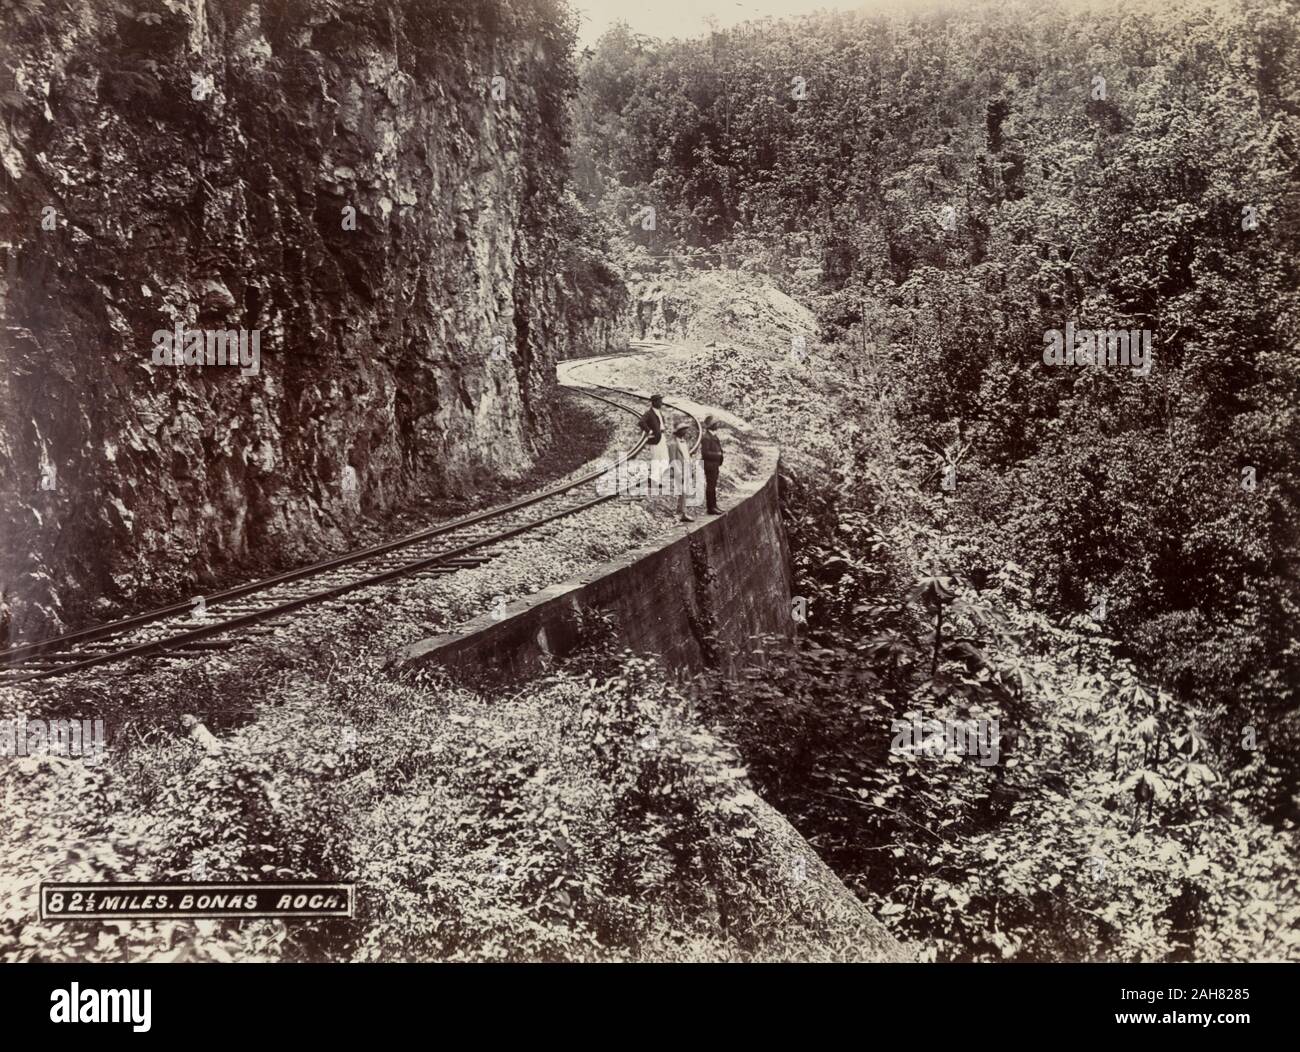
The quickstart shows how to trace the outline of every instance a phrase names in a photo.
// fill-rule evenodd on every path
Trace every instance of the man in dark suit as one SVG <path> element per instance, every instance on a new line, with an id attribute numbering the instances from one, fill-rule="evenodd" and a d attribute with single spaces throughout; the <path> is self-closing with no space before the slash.
<path id="1" fill-rule="evenodd" d="M 662 483 L 664 474 L 670 467 L 666 421 L 662 410 L 663 400 L 661 395 L 656 394 L 651 397 L 651 406 L 640 419 L 639 426 L 647 435 L 646 443 L 649 458 L 650 480 L 652 492 L 656 492 Z"/>
<path id="2" fill-rule="evenodd" d="M 662 439 L 663 424 L 662 410 L 663 400 L 661 395 L 655 394 L 650 399 L 651 407 L 641 417 L 639 423 L 641 430 L 647 432 L 649 436 L 647 444 L 653 446 L 659 444 Z"/>
<path id="3" fill-rule="evenodd" d="M 701 452 L 706 480 L 706 509 L 709 514 L 722 514 L 717 503 L 717 486 L 720 467 L 723 461 L 723 452 L 720 440 L 716 434 L 716 419 L 710 415 L 705 418 L 703 432 L 701 438 Z"/>

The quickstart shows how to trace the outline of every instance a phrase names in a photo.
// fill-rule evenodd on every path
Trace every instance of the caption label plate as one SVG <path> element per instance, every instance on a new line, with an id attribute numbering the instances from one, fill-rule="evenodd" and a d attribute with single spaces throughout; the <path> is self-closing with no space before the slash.
<path id="1" fill-rule="evenodd" d="M 171 883 L 104 882 L 90 883 L 42 883 L 40 887 L 40 919 L 58 921 L 117 919 L 254 918 L 283 918 L 352 917 L 355 898 L 355 884 L 302 881 L 267 883 L 193 882 Z"/>

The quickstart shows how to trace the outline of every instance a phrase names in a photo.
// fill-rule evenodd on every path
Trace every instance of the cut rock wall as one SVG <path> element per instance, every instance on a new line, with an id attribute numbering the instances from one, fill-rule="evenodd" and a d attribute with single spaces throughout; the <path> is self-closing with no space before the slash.
<path id="1" fill-rule="evenodd" d="M 14 8 L 0 36 L 0 496 L 0 583 L 14 611 L 14 641 L 72 622 L 106 618 L 128 605 L 192 594 L 218 581 L 343 545 L 358 518 L 420 497 L 463 493 L 483 477 L 524 474 L 548 435 L 554 367 L 572 333 L 562 314 L 555 215 L 563 196 L 564 95 L 569 81 L 568 46 L 551 0 L 318 0 L 198 0 L 125 5 L 78 0 Z M 260 370 L 253 376 L 227 366 L 172 366 L 153 362 L 152 333 L 183 327 L 260 332 Z"/>

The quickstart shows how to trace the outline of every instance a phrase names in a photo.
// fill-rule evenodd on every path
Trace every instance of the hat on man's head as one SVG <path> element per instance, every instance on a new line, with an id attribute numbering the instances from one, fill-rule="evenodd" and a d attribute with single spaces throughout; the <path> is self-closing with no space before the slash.
<path id="1" fill-rule="evenodd" d="M 653 394 L 650 399 L 651 405 L 657 408 L 662 405 L 663 399 L 661 394 Z"/>
<path id="2" fill-rule="evenodd" d="M 712 428 L 717 422 L 714 416 L 708 415 L 704 418 L 703 425 L 707 428 Z"/>

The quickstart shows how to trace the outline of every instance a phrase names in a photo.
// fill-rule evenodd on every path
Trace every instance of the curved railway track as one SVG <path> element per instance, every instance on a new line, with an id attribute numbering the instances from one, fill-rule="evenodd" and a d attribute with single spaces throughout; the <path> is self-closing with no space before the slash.
<path id="1" fill-rule="evenodd" d="M 313 604 L 346 604 L 349 593 L 398 579 L 443 576 L 490 561 L 497 546 L 562 519 L 617 498 L 618 492 L 591 497 L 582 490 L 644 449 L 645 435 L 613 463 L 534 495 L 398 538 L 205 596 L 0 651 L 0 686 L 36 683 L 104 664 L 142 657 L 190 657 L 205 650 L 226 650 L 255 636 L 271 634 L 283 618 Z M 629 399 L 644 403 L 641 395 L 602 385 L 566 387 L 638 417 L 643 409 L 626 404 Z M 679 408 L 694 420 L 696 435 L 691 452 L 699 450 L 701 423 L 693 414 Z"/>

